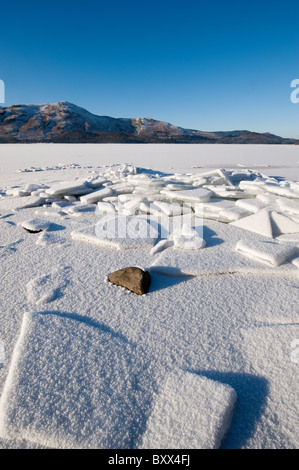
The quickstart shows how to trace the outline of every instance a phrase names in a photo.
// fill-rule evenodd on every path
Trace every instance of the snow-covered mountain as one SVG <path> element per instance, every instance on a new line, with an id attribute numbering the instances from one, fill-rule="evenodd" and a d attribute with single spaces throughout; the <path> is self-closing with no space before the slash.
<path id="1" fill-rule="evenodd" d="M 262 134 L 248 131 L 206 132 L 179 127 L 169 123 L 148 118 L 115 118 L 107 116 L 96 116 L 85 109 L 69 102 L 64 101 L 52 104 L 39 104 L 13 105 L 0 108 L 0 143 L 29 142 L 95 143 L 100 142 L 129 143 L 242 143 L 282 144 L 289 143 L 295 143 L 296 139 L 287 139 L 268 133 Z"/>

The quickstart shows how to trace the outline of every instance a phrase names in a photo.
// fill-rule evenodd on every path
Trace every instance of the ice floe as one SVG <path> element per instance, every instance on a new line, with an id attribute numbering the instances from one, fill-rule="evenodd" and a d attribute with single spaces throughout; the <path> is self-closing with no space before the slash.
<path id="1" fill-rule="evenodd" d="M 279 266 L 287 260 L 297 252 L 297 247 L 295 246 L 279 243 L 272 241 L 249 241 L 239 240 L 236 245 L 236 251 L 244 255 L 252 258 L 261 262 L 269 264 L 275 266 Z"/>
<path id="2" fill-rule="evenodd" d="M 224 436 L 227 432 L 231 421 L 235 404 L 237 397 L 235 392 L 230 386 L 190 372 L 176 371 L 168 374 L 163 385 L 154 403 L 152 413 L 148 420 L 146 429 L 140 449 L 218 449 Z"/>

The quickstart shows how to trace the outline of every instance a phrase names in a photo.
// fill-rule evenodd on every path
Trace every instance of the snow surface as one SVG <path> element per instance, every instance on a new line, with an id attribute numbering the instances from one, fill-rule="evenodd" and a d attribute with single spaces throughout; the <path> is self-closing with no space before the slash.
<path id="1" fill-rule="evenodd" d="M 174 371 L 167 376 L 162 389 L 155 401 L 152 414 L 149 419 L 147 428 L 143 438 L 141 448 L 154 449 L 164 449 L 166 442 L 169 449 L 218 449 L 229 427 L 231 420 L 236 399 L 236 393 L 231 387 L 216 381 L 187 372 L 179 371 Z"/>
<path id="2" fill-rule="evenodd" d="M 299 149 L 294 146 L 76 145 L 18 145 L 0 145 L 3 172 L 0 183 L 1 358 L 0 367 L 0 448 L 225 448 L 298 448 L 298 364 L 299 326 L 298 322 L 299 230 Z M 138 266 L 151 272 L 151 285 L 147 295 L 138 296 L 109 282 L 107 278 L 111 272 L 127 266 Z"/>

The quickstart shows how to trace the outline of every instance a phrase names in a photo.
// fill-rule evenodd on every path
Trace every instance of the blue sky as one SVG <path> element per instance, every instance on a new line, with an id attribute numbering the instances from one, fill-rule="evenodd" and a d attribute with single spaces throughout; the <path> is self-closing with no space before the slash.
<path id="1" fill-rule="evenodd" d="M 16 1 L 0 3 L 0 79 L 4 80 L 6 88 L 6 104 L 57 102 L 67 100 L 85 108 L 96 114 L 118 117 L 149 117 L 170 122 L 183 127 L 210 131 L 219 130 L 246 129 L 259 132 L 270 132 L 284 136 L 299 138 L 299 105 L 291 102 L 291 81 L 299 77 L 299 50 L 298 1 L 204 1 L 199 0 L 103 1 Z"/>

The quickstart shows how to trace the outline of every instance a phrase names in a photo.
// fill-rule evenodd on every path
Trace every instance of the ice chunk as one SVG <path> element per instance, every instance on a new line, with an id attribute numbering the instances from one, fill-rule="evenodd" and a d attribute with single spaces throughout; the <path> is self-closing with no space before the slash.
<path id="1" fill-rule="evenodd" d="M 252 195 L 256 195 L 264 193 L 266 191 L 263 187 L 261 183 L 260 185 L 257 181 L 241 181 L 239 184 L 239 188 L 243 191 Z"/>
<path id="2" fill-rule="evenodd" d="M 229 208 L 225 208 L 219 211 L 218 217 L 217 221 L 222 222 L 229 223 L 233 221 L 239 220 L 249 215 L 250 213 L 247 209 L 235 206 Z"/>
<path id="3" fill-rule="evenodd" d="M 287 198 L 281 197 L 279 198 L 277 198 L 276 201 L 279 207 L 283 210 L 294 214 L 299 215 L 299 202 L 298 202 L 295 200 L 291 200 Z"/>
<path id="4" fill-rule="evenodd" d="M 163 201 L 159 201 L 155 200 L 155 205 L 159 207 L 164 214 L 168 216 L 177 216 L 182 214 L 182 206 L 178 203 L 167 203 Z"/>
<path id="5" fill-rule="evenodd" d="M 256 197 L 256 199 L 262 202 L 266 205 L 272 204 L 276 203 L 277 199 L 277 196 L 271 193 L 270 193 L 264 192 L 266 193 L 258 194 Z"/>
<path id="6" fill-rule="evenodd" d="M 240 220 L 235 221 L 230 223 L 230 225 L 244 229 L 253 232 L 260 234 L 267 237 L 271 238 L 273 237 L 271 220 L 269 211 L 264 209 L 254 214 L 246 217 L 245 217 Z"/>
<path id="7" fill-rule="evenodd" d="M 106 183 L 109 181 L 105 178 L 99 177 L 95 177 L 90 179 L 86 182 L 86 185 L 93 189 L 97 189 L 101 187 Z"/>
<path id="8" fill-rule="evenodd" d="M 259 211 L 267 206 L 267 204 L 256 198 L 250 199 L 252 198 L 248 199 L 243 199 L 236 201 L 236 206 L 246 210 L 252 213 L 255 213 Z"/>
<path id="9" fill-rule="evenodd" d="M 11 197 L 23 197 L 28 196 L 32 193 L 28 191 L 26 191 L 23 189 L 18 187 L 16 188 L 11 188 L 6 190 L 6 196 Z"/>
<path id="10" fill-rule="evenodd" d="M 196 214 L 200 215 L 202 210 L 204 214 L 206 210 L 208 213 L 212 212 L 216 215 L 218 215 L 222 209 L 229 209 L 235 207 L 235 202 L 221 199 L 212 198 L 208 203 L 197 204 L 195 207 L 195 214 Z"/>
<path id="11" fill-rule="evenodd" d="M 137 187 L 146 189 L 147 188 L 152 188 L 150 189 L 156 188 L 160 188 L 164 186 L 165 186 L 165 182 L 161 179 L 158 179 L 152 178 L 145 174 L 139 174 L 135 175 L 128 175 L 127 180 L 129 184 Z"/>
<path id="12" fill-rule="evenodd" d="M 230 186 L 234 187 L 233 183 L 229 175 L 228 176 L 228 172 L 224 169 L 218 169 L 218 172 L 221 177 L 225 180 L 226 184 L 228 184 Z"/>
<path id="13" fill-rule="evenodd" d="M 55 201 L 52 203 L 52 207 L 56 209 L 64 209 L 66 207 L 71 207 L 73 205 L 72 202 L 69 202 L 65 200 L 60 200 L 62 201 Z"/>
<path id="14" fill-rule="evenodd" d="M 135 186 L 130 185 L 125 182 L 121 182 L 123 183 L 116 183 L 109 185 L 109 187 L 114 193 L 118 195 L 121 194 L 129 194 L 133 192 L 135 188 Z"/>
<path id="15" fill-rule="evenodd" d="M 141 196 L 139 196 L 135 194 L 122 194 L 118 196 L 118 200 L 123 204 L 129 203 L 131 201 L 136 201 L 139 203 L 144 200 L 147 200 Z"/>
<path id="16" fill-rule="evenodd" d="M 109 202 L 105 202 L 99 201 L 97 204 L 96 209 L 96 213 L 97 215 L 101 215 L 109 213 L 115 213 L 116 210 L 114 205 L 113 204 Z"/>
<path id="17" fill-rule="evenodd" d="M 195 206 L 195 214 L 204 218 L 209 219 L 215 220 L 226 223 L 238 220 L 243 217 L 248 216 L 250 212 L 245 209 L 236 206 L 234 202 L 226 200 L 211 199 L 210 203 L 199 204 Z"/>
<path id="18" fill-rule="evenodd" d="M 212 191 L 212 197 L 230 199 L 234 200 L 242 198 L 247 198 L 251 197 L 249 194 L 242 191 L 240 191 L 229 186 L 220 186 L 210 185 L 206 185 L 203 187 L 211 191 Z"/>
<path id="19" fill-rule="evenodd" d="M 89 191 L 93 189 L 87 187 L 85 181 L 73 181 L 69 182 L 61 182 L 54 185 L 45 191 L 52 196 L 67 195 L 71 195 L 80 194 L 82 190 L 83 191 L 89 192 Z"/>
<path id="20" fill-rule="evenodd" d="M 299 198 L 299 192 L 295 191 L 291 188 L 282 186 L 282 185 L 270 183 L 266 183 L 263 187 L 265 192 L 266 191 L 275 194 L 279 196 L 283 196 L 289 198 Z"/>
<path id="21" fill-rule="evenodd" d="M 286 215 L 273 211 L 271 211 L 271 217 L 273 234 L 276 236 L 277 235 L 292 233 L 299 233 L 299 223 L 296 222 Z"/>
<path id="22" fill-rule="evenodd" d="M 212 192 L 206 189 L 200 187 L 195 189 L 178 191 L 161 190 L 161 194 L 165 195 L 166 196 L 172 200 L 177 200 L 185 202 L 208 202 L 212 196 Z"/>
<path id="23" fill-rule="evenodd" d="M 34 218 L 36 219 L 32 219 L 25 221 L 21 222 L 20 225 L 25 229 L 30 232 L 39 232 L 45 230 L 46 230 L 50 227 L 51 223 L 52 222 L 40 219 Z"/>
<path id="24" fill-rule="evenodd" d="M 160 189 L 158 188 L 154 188 L 140 187 L 136 187 L 133 192 L 133 194 L 142 195 L 152 195 L 152 196 L 160 194 Z"/>
<path id="25" fill-rule="evenodd" d="M 230 180 L 233 182 L 239 182 L 243 180 L 250 180 L 251 176 L 251 174 L 250 170 L 246 170 L 242 171 L 243 170 L 237 171 L 238 170 L 233 170 L 230 175 Z M 238 166 L 240 166 L 239 164 Z"/>
<path id="26" fill-rule="evenodd" d="M 142 202 L 140 204 L 140 210 L 148 214 L 158 215 L 162 213 L 162 211 L 160 207 L 154 203 Z"/>
<path id="27" fill-rule="evenodd" d="M 97 202 L 103 199 L 103 198 L 108 197 L 113 195 L 113 191 L 108 187 L 105 187 L 103 188 L 85 195 L 80 197 L 81 202 L 85 204 L 89 204 Z"/>
<path id="28" fill-rule="evenodd" d="M 194 189 L 193 185 L 187 185 L 183 183 L 171 183 L 166 185 L 166 190 L 177 191 L 183 190 L 187 190 Z"/>
<path id="29" fill-rule="evenodd" d="M 278 266 L 285 262 L 292 256 L 296 253 L 297 247 L 293 245 L 284 244 L 270 241 L 248 241 L 240 240 L 236 245 L 236 250 L 237 252 L 261 262 L 274 266 Z"/>
<path id="30" fill-rule="evenodd" d="M 144 200 L 144 198 L 138 197 L 134 197 L 133 199 L 129 200 L 128 201 L 124 203 L 124 208 L 128 211 L 132 211 L 130 212 L 135 213 L 135 211 L 139 209 L 140 205 Z"/>
<path id="31" fill-rule="evenodd" d="M 196 230 L 195 230 L 187 224 L 183 224 L 182 229 L 177 229 L 171 234 L 170 239 L 172 239 L 174 243 L 174 248 L 179 249 L 184 249 L 189 250 L 187 249 L 195 250 L 203 248 L 205 245 L 205 241 L 200 236 Z"/>
<path id="32" fill-rule="evenodd" d="M 72 195 L 66 195 L 65 194 L 64 199 L 69 202 L 73 202 L 77 201 L 77 197 Z"/>
<path id="33" fill-rule="evenodd" d="M 228 385 L 189 372 L 180 371 L 169 373 L 154 403 L 152 414 L 149 418 L 140 448 L 145 449 L 218 449 L 229 428 L 237 396 L 233 388 Z"/>

